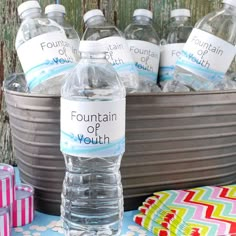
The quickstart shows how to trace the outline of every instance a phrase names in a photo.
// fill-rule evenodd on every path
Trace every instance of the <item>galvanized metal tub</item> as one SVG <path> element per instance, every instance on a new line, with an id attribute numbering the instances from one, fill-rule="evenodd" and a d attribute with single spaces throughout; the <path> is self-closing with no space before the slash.
<path id="1" fill-rule="evenodd" d="M 223 185 L 236 183 L 236 91 L 227 91 L 227 92 L 155 94 L 143 94 L 131 95 L 127 96 L 126 151 L 122 161 L 121 170 L 126 210 L 136 209 L 146 197 L 158 190 L 186 188 L 205 185 Z M 30 94 L 25 94 L 9 91 L 5 91 L 6 104 L 10 119 L 15 155 L 17 159 L 22 182 L 32 184 L 35 188 L 36 208 L 41 211 L 52 214 L 59 214 L 62 182 L 64 177 L 64 159 L 59 149 L 60 105 L 60 97 L 50 96 L 41 96 Z"/>

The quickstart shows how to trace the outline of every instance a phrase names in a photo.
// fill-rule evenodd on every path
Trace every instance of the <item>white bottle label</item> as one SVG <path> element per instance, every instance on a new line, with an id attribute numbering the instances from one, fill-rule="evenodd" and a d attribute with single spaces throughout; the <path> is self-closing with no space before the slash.
<path id="1" fill-rule="evenodd" d="M 128 45 L 125 39 L 121 37 L 115 36 L 111 36 L 113 37 L 109 37 L 102 39 L 98 40 L 109 46 L 108 47 L 107 60 L 112 64 L 114 68 L 121 77 L 125 77 L 126 76 L 130 73 L 137 73 L 134 61 L 129 50 Z"/>
<path id="2" fill-rule="evenodd" d="M 174 78 L 173 77 L 175 68 L 176 61 L 180 58 L 181 52 L 185 44 L 183 43 L 177 43 L 173 44 L 169 44 L 161 46 L 161 53 L 160 66 L 159 77 L 161 82 L 169 80 Z"/>
<path id="3" fill-rule="evenodd" d="M 212 80 L 218 80 L 222 79 L 228 70 L 235 56 L 236 52 L 236 47 L 229 43 L 219 38 L 204 31 L 195 28 L 190 35 L 185 45 L 181 54 L 181 58 L 177 61 L 176 65 L 193 73 L 207 79 Z"/>
<path id="4" fill-rule="evenodd" d="M 60 32 L 51 32 L 36 37 L 31 39 L 23 44 L 17 49 L 17 53 L 27 80 L 28 85 L 30 90 L 32 90 L 40 84 L 49 79 L 63 74 L 75 66 L 75 59 L 70 46 L 66 37 L 64 33 Z"/>
<path id="5" fill-rule="evenodd" d="M 125 152 L 125 107 L 126 101 L 125 99 L 114 101 L 102 101 L 89 102 L 73 101 L 61 98 L 61 136 L 60 147 L 62 152 L 69 155 L 85 157 L 106 157 L 119 155 Z"/>
<path id="6" fill-rule="evenodd" d="M 160 48 L 159 46 L 152 43 L 147 42 L 139 40 L 127 40 L 129 47 L 131 53 L 135 61 L 136 68 L 138 69 L 139 76 L 145 80 L 150 80 L 156 83 L 157 82 L 157 78 L 159 66 L 160 54 Z"/>

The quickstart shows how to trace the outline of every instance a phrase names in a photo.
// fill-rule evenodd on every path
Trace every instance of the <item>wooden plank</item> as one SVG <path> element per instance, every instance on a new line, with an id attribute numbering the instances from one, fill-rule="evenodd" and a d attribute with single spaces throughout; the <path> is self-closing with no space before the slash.
<path id="1" fill-rule="evenodd" d="M 82 18 L 84 13 L 90 9 L 99 8 L 103 11 L 109 22 L 116 24 L 122 31 L 131 21 L 133 12 L 136 8 L 144 8 L 152 10 L 154 13 L 154 25 L 161 39 L 164 36 L 168 26 L 170 13 L 171 9 L 180 8 L 187 8 L 191 9 L 192 15 L 192 19 L 193 25 L 200 18 L 212 10 L 219 8 L 221 0 L 170 0 L 61 0 L 60 2 L 66 7 L 67 13 L 67 20 L 73 25 L 82 37 L 84 26 Z M 22 71 L 14 48 L 14 46 L 16 33 L 19 26 L 19 21 L 17 15 L 17 6 L 24 0 L 0 0 L 0 86 L 2 86 L 3 81 L 10 73 Z M 10 134 L 8 118 L 5 109 L 1 89 L 0 91 L 0 162 L 4 160 L 14 163 L 14 159 L 12 153 Z M 56 2 L 59 0 L 39 0 L 43 10 L 47 4 Z"/>
<path id="2" fill-rule="evenodd" d="M 14 48 L 14 44 L 16 32 L 19 24 L 18 20 L 16 16 L 17 14 L 16 10 L 17 6 L 22 1 L 6 0 L 1 0 L 0 5 L 0 65 L 0 87 L 2 87 L 4 77 L 8 75 L 14 71 L 19 71 L 20 67 Z M 0 107 L 1 111 L 0 116 L 0 162 L 5 162 L 9 163 L 14 164 L 15 161 L 13 157 L 12 150 L 12 145 L 8 117 L 5 110 L 4 102 L 2 98 L 2 92 L 0 89 Z"/>
<path id="3" fill-rule="evenodd" d="M 148 9 L 150 8 L 150 2 L 152 1 L 146 0 L 132 0 L 128 1 L 124 0 L 120 0 L 118 6 L 118 27 L 122 30 L 124 30 L 127 25 L 131 22 L 133 13 L 135 9 L 141 8 Z"/>
<path id="4" fill-rule="evenodd" d="M 152 10 L 154 13 L 154 24 L 156 29 L 158 33 L 161 38 L 165 36 L 167 32 L 167 30 L 170 20 L 170 11 L 174 9 L 181 8 L 185 8 L 190 9 L 192 16 L 192 24 L 195 25 L 196 21 L 201 18 L 208 13 L 220 7 L 222 1 L 218 0 L 212 1 L 198 0 L 199 1 L 191 0 L 152 0 Z"/>

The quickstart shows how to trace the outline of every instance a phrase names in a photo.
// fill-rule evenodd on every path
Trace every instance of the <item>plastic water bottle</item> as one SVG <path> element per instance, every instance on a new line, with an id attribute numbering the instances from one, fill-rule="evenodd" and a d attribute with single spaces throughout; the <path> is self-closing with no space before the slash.
<path id="1" fill-rule="evenodd" d="M 197 22 L 182 51 L 180 59 L 177 60 L 175 74 L 175 79 L 196 91 L 213 90 L 219 90 L 224 89 L 224 84 L 228 85 L 227 81 L 229 72 L 235 73 L 236 35 L 236 0 L 223 0 L 223 8 L 215 12 L 210 13 Z"/>
<path id="2" fill-rule="evenodd" d="M 135 61 L 136 66 L 139 74 L 140 84 L 140 92 L 147 92 L 151 91 L 153 86 L 156 86 L 157 82 L 158 72 L 159 68 L 160 52 L 160 40 L 157 33 L 154 28 L 152 24 L 153 13 L 151 11 L 144 9 L 136 9 L 133 14 L 133 22 L 129 25 L 125 29 L 124 33 L 128 43 L 130 51 Z"/>
<path id="3" fill-rule="evenodd" d="M 45 13 L 47 17 L 55 21 L 60 25 L 62 26 L 65 32 L 69 43 L 70 43 L 72 50 L 73 53 L 77 61 L 79 60 L 79 54 L 78 49 L 79 51 L 79 45 L 80 39 L 78 34 L 74 28 L 67 22 L 65 20 L 66 10 L 64 6 L 60 4 L 49 4 L 45 9 Z"/>
<path id="4" fill-rule="evenodd" d="M 106 59 L 106 55 L 107 45 L 100 41 L 81 41 L 80 46 L 81 58 L 76 68 L 67 77 L 65 84 L 62 89 L 61 108 L 61 150 L 64 155 L 66 167 L 66 173 L 63 185 L 61 213 L 64 224 L 66 235 L 103 235 L 109 236 L 120 235 L 123 212 L 123 197 L 120 172 L 119 170 L 122 156 L 125 150 L 125 88 L 111 64 Z"/>
<path id="5" fill-rule="evenodd" d="M 3 82 L 3 88 L 6 90 L 15 91 L 19 92 L 28 93 L 28 88 L 27 83 L 25 79 L 24 73 L 16 73 L 9 75 Z"/>
<path id="6" fill-rule="evenodd" d="M 190 10 L 186 9 L 176 9 L 171 11 L 171 22 L 168 29 L 166 44 L 161 46 L 161 51 L 160 70 L 159 77 L 160 83 L 162 86 L 166 83 L 165 82 L 173 79 L 176 61 L 180 56 L 183 48 L 193 28 L 190 20 L 191 14 L 190 15 Z"/>
<path id="7" fill-rule="evenodd" d="M 63 82 L 63 75 L 73 68 L 75 65 L 75 59 L 62 27 L 52 20 L 41 17 L 41 9 L 38 1 L 28 1 L 21 4 L 18 8 L 18 13 L 22 22 L 17 34 L 15 45 L 20 62 L 26 77 L 27 82 L 30 92 L 34 92 L 44 94 L 51 94 L 60 95 L 61 86 Z"/>
<path id="8" fill-rule="evenodd" d="M 95 9 L 87 12 L 84 16 L 84 20 L 86 27 L 86 29 L 83 36 L 83 40 L 98 40 L 104 43 L 107 47 L 107 52 L 108 50 L 107 57 L 108 61 L 112 64 L 119 75 L 126 88 L 127 92 L 131 93 L 137 91 L 139 84 L 138 73 L 136 69 L 134 61 L 130 52 L 129 51 L 128 45 L 122 33 L 114 26 L 108 23 L 105 18 L 101 10 Z"/>

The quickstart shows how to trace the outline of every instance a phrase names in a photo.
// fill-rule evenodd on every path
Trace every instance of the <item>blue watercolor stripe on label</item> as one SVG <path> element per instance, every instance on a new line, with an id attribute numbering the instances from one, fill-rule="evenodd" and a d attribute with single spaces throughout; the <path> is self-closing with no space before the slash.
<path id="1" fill-rule="evenodd" d="M 160 67 L 159 77 L 161 82 L 167 81 L 173 79 L 175 68 L 176 67 Z"/>
<path id="2" fill-rule="evenodd" d="M 193 65 L 189 63 L 183 62 L 179 62 L 177 65 L 186 70 L 192 72 L 192 73 L 203 77 L 209 80 L 213 80 L 217 81 L 218 80 L 222 80 L 224 78 L 224 74 L 223 73 L 212 70 L 203 69 L 203 68 Z"/>
<path id="3" fill-rule="evenodd" d="M 124 152 L 125 150 L 125 137 L 124 137 L 109 144 L 81 144 L 78 142 L 78 138 L 76 138 L 72 135 L 65 133 L 67 132 L 61 131 L 61 151 L 68 154 L 79 155 L 88 155 L 90 154 L 94 156 L 94 153 L 99 156 L 100 155 L 107 155 L 109 156 L 114 155 L 118 155 Z"/>
<path id="4" fill-rule="evenodd" d="M 43 69 L 44 68 L 48 67 L 48 63 L 46 62 L 41 64 L 40 64 L 32 68 L 26 72 L 25 73 L 26 76 L 28 76 L 28 74 L 35 72 L 33 71 L 38 71 Z"/>
<path id="5" fill-rule="evenodd" d="M 139 76 L 145 78 L 143 79 L 148 79 L 154 82 L 158 81 L 157 80 L 157 73 L 155 73 L 151 71 L 147 71 L 140 69 L 138 69 L 138 72 Z"/>
<path id="6" fill-rule="evenodd" d="M 62 72 L 69 70 L 74 68 L 76 64 L 75 63 L 71 63 L 63 66 L 57 67 L 54 69 L 50 69 L 52 70 L 48 71 L 42 75 L 40 75 L 40 71 L 38 75 L 33 77 L 33 78 L 29 83 L 28 85 L 30 89 L 31 90 L 40 84 L 49 79 L 57 76 Z"/>
<path id="7" fill-rule="evenodd" d="M 124 71 L 125 70 L 129 72 L 136 71 L 136 67 L 134 63 L 125 63 L 127 64 L 117 65 L 113 65 L 113 66 L 115 69 L 116 70 L 120 72 L 120 71 Z"/>
<path id="8" fill-rule="evenodd" d="M 174 70 L 175 68 L 175 66 L 164 66 L 160 67 L 160 70 Z"/>
<path id="9" fill-rule="evenodd" d="M 64 147 L 62 144 L 60 151 L 68 155 L 81 156 L 102 157 L 117 156 L 124 153 L 125 151 L 125 145 L 119 145 L 112 147 L 100 150 L 86 149 L 81 150 L 80 148 L 70 148 Z"/>
<path id="10" fill-rule="evenodd" d="M 173 79 L 173 74 L 172 76 L 170 75 L 161 75 L 160 77 L 160 81 L 163 82 L 168 81 Z"/>
<path id="11" fill-rule="evenodd" d="M 194 73 L 204 77 L 204 78 L 208 78 L 210 80 L 220 80 L 224 78 L 225 73 L 218 71 L 202 67 L 201 65 L 191 62 L 189 58 L 187 57 L 191 54 L 183 50 L 182 54 L 181 59 L 177 60 L 176 65 L 181 67 Z"/>
<path id="12" fill-rule="evenodd" d="M 67 133 L 63 131 L 61 131 L 61 137 L 63 138 L 69 142 L 75 142 L 79 141 L 79 139 L 73 135 Z M 115 141 L 115 139 L 112 143 L 108 144 L 103 145 L 105 146 L 113 146 L 119 143 L 126 138 L 123 137 L 119 139 Z M 83 149 L 84 147 L 85 149 L 89 146 L 85 144 L 83 148 L 83 145 L 78 143 L 77 145 L 81 146 L 79 147 Z M 96 149 L 98 150 L 101 148 L 99 147 Z M 101 144 L 98 146 L 102 146 Z M 81 140 L 84 141 L 84 139 Z"/>

